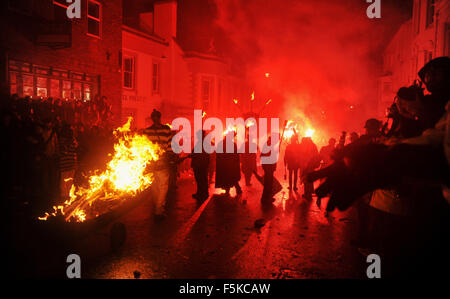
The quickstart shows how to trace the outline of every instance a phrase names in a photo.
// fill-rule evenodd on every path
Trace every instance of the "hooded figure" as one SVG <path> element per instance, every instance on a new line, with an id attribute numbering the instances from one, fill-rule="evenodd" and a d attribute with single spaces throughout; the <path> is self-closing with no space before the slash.
<path id="1" fill-rule="evenodd" d="M 217 149 L 223 149 L 223 153 L 216 153 L 216 168 L 215 187 L 224 189 L 228 195 L 231 188 L 235 186 L 237 194 L 241 194 L 242 192 L 239 182 L 241 178 L 240 163 L 240 158 L 237 152 L 237 147 L 233 140 L 234 148 L 234 153 L 226 153 L 226 138 L 234 138 L 234 132 L 230 132 L 227 136 L 220 141 L 217 146 Z"/>

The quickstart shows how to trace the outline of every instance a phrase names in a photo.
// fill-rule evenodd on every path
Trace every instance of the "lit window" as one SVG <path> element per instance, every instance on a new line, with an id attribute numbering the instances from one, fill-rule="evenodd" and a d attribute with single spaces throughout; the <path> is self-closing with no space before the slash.
<path id="1" fill-rule="evenodd" d="M 71 81 L 65 81 L 64 79 L 63 84 L 63 88 L 62 95 L 63 99 L 71 99 L 72 97 L 72 90 Z"/>
<path id="2" fill-rule="evenodd" d="M 84 100 L 86 101 L 90 101 L 91 99 L 92 90 L 92 86 L 87 84 L 84 84 Z"/>
<path id="3" fill-rule="evenodd" d="M 91 35 L 100 38 L 101 36 L 101 20 L 102 16 L 101 5 L 98 1 L 88 0 L 88 11 L 87 15 L 88 19 L 88 35 Z"/>
<path id="4" fill-rule="evenodd" d="M 55 98 L 59 98 L 61 97 L 60 88 L 60 80 L 56 79 L 51 79 L 50 82 L 50 96 L 54 97 Z"/>
<path id="5" fill-rule="evenodd" d="M 133 89 L 134 87 L 134 74 L 135 70 L 134 63 L 134 59 L 135 58 L 127 56 L 129 57 L 124 56 L 123 63 L 123 73 L 124 77 L 123 82 L 123 86 L 126 88 Z"/>
<path id="6" fill-rule="evenodd" d="M 160 67 L 159 63 L 153 63 L 152 78 L 152 92 L 155 93 L 159 93 L 160 89 Z"/>
<path id="7" fill-rule="evenodd" d="M 10 94 L 17 94 L 18 92 L 18 91 L 17 84 L 18 86 L 17 73 L 15 72 L 9 72 L 10 86 Z"/>
<path id="8" fill-rule="evenodd" d="M 76 100 L 81 100 L 82 96 L 82 84 L 79 82 L 73 82 L 72 86 L 73 98 Z"/>
<path id="9" fill-rule="evenodd" d="M 36 81 L 37 97 L 47 98 L 48 94 L 48 88 L 47 90 L 48 85 L 48 81 L 47 78 L 42 77 L 38 77 L 37 76 Z"/>
<path id="10" fill-rule="evenodd" d="M 29 75 L 24 75 L 22 76 L 23 82 L 23 96 L 28 96 L 32 97 L 34 94 L 34 89 L 33 76 Z"/>

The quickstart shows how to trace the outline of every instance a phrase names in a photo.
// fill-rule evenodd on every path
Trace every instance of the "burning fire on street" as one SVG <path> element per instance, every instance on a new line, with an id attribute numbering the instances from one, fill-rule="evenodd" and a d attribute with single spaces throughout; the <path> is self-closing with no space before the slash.
<path id="1" fill-rule="evenodd" d="M 62 215 L 67 222 L 83 222 L 88 219 L 94 218 L 108 211 L 112 205 L 134 196 L 150 187 L 153 181 L 153 176 L 149 168 L 153 162 L 158 160 L 162 150 L 159 146 L 153 143 L 144 135 L 138 133 L 131 130 L 132 117 L 130 117 L 125 125 L 116 129 L 113 134 L 116 140 L 114 147 L 114 151 L 105 171 L 101 172 L 97 171 L 88 178 L 88 186 L 78 186 L 72 185 L 68 199 L 61 205 L 53 207 L 54 212 L 47 212 L 44 216 L 37 218 L 40 220 L 46 220 L 50 217 Z"/>

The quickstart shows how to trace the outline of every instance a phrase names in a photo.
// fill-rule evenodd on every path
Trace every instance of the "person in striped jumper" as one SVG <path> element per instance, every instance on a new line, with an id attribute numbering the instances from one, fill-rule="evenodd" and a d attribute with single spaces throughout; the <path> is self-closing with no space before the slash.
<path id="1" fill-rule="evenodd" d="M 154 109 L 151 115 L 152 125 L 143 131 L 150 141 L 159 145 L 164 152 L 156 163 L 154 169 L 154 176 L 155 180 L 153 184 L 154 200 L 154 213 L 157 221 L 166 217 L 165 209 L 167 193 L 168 193 L 170 173 L 170 157 L 172 153 L 171 143 L 172 133 L 170 126 L 161 124 L 161 112 Z"/>

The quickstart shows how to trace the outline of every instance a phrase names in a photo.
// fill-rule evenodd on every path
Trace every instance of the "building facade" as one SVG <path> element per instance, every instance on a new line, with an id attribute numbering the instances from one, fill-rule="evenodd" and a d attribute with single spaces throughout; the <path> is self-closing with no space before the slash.
<path id="1" fill-rule="evenodd" d="M 81 100 L 88 101 L 98 94 L 106 96 L 112 105 L 113 114 L 118 121 L 121 111 L 121 52 L 122 0 L 87 0 L 81 1 L 81 18 L 69 19 L 66 14 L 68 4 L 63 0 L 25 0 L 21 1 L 9 0 L 2 2 L 2 25 L 1 48 L 3 70 L 1 79 L 3 92 L 25 96 L 46 98 L 50 97 L 68 100 Z"/>
<path id="2" fill-rule="evenodd" d="M 142 127 L 150 125 L 150 112 L 155 108 L 162 112 L 164 120 L 168 122 L 177 117 L 185 117 L 192 120 L 194 109 L 201 109 L 211 116 L 221 117 L 234 111 L 232 99 L 239 96 L 243 82 L 231 73 L 229 64 L 222 59 L 210 53 L 204 53 L 185 51 L 178 41 L 177 36 L 177 1 L 160 1 L 154 3 L 153 8 L 139 11 L 134 18 L 127 22 L 122 28 L 123 68 L 122 119 L 124 120 L 129 116 L 134 116 L 136 127 Z"/>
<path id="3" fill-rule="evenodd" d="M 42 98 L 58 98 L 69 101 L 91 101 L 95 95 L 106 96 L 112 107 L 115 124 L 122 123 L 130 116 L 134 117 L 136 127 L 148 126 L 150 113 L 155 108 L 162 111 L 165 121 L 169 122 L 177 116 L 193 118 L 193 108 L 202 109 L 210 115 L 219 116 L 227 111 L 232 112 L 233 106 L 232 99 L 240 96 L 242 81 L 231 74 L 229 65 L 223 60 L 211 54 L 186 52 L 177 41 L 177 0 L 157 1 L 149 7 L 141 5 L 131 16 L 124 15 L 122 0 L 81 0 L 81 18 L 68 19 L 66 12 L 68 5 L 66 0 L 8 0 L 3 2 L 1 48 L 3 73 L 1 80 L 3 93 Z"/>
<path id="4" fill-rule="evenodd" d="M 402 25 L 385 50 L 383 57 L 383 73 L 379 80 L 378 111 L 380 116 L 384 115 L 386 108 L 390 106 L 399 88 L 403 86 L 410 86 L 417 78 L 417 74 L 421 67 L 434 58 L 442 56 L 450 56 L 450 0 L 414 0 L 413 9 L 413 18 Z"/>

